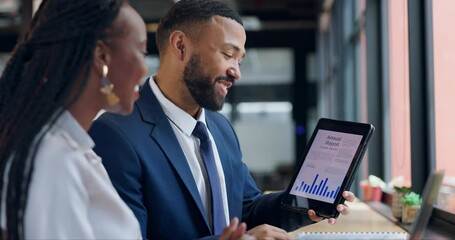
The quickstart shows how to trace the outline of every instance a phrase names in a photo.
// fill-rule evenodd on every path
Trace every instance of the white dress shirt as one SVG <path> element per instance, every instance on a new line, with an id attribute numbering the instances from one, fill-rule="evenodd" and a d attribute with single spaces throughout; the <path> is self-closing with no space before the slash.
<path id="1" fill-rule="evenodd" d="M 205 111 L 203 108 L 198 119 L 195 119 L 190 115 L 177 106 L 165 97 L 155 82 L 153 76 L 149 82 L 153 92 L 168 118 L 174 132 L 187 160 L 205 209 L 207 213 L 208 200 L 206 188 L 210 186 L 206 186 L 200 164 L 198 163 L 202 162 L 202 157 L 200 153 L 200 143 L 199 139 L 192 135 L 192 133 L 196 125 L 197 121 L 200 121 L 207 125 L 205 119 Z M 229 222 L 229 209 L 227 201 L 227 196 L 224 172 L 215 142 L 208 128 L 207 128 L 211 142 L 220 181 L 223 204 L 226 220 L 226 226 Z"/>
<path id="2" fill-rule="evenodd" d="M 26 239 L 137 239 L 141 238 L 140 226 L 133 213 L 120 197 L 114 188 L 99 157 L 91 150 L 94 145 L 92 139 L 67 110 L 57 121 L 44 136 L 36 156 L 34 169 L 31 181 L 25 212 L 24 226 Z"/>

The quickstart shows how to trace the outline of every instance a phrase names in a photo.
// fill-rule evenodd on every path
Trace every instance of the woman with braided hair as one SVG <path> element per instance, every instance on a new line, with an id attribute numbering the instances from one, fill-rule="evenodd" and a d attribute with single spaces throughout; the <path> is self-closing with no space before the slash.
<path id="1" fill-rule="evenodd" d="M 0 79 L 0 222 L 2 239 L 141 239 L 140 227 L 133 213 L 121 199 L 112 185 L 99 157 L 92 151 L 93 141 L 86 133 L 96 115 L 101 109 L 125 115 L 132 112 L 134 103 L 138 96 L 138 86 L 147 70 L 144 59 L 147 40 L 145 24 L 137 12 L 124 0 L 44 0 L 34 17 L 29 31 L 22 42 L 17 45 Z M 246 224 L 238 224 L 238 219 L 234 219 L 224 230 L 219 239 L 235 239 L 245 237 Z"/>
<path id="2" fill-rule="evenodd" d="M 0 207 L 2 239 L 60 239 L 64 238 L 85 239 L 140 238 L 140 228 L 133 213 L 121 199 L 113 187 L 98 156 L 91 149 L 94 144 L 86 132 L 98 112 L 102 109 L 116 113 L 127 114 L 132 111 L 134 102 L 138 97 L 138 86 L 147 69 L 144 60 L 147 38 L 145 24 L 137 12 L 124 0 L 44 0 L 32 20 L 31 29 L 16 47 L 0 79 Z"/>

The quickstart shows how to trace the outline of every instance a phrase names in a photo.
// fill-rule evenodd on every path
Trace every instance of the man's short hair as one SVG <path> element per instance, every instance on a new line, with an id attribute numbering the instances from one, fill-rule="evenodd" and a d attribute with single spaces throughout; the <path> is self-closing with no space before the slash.
<path id="1" fill-rule="evenodd" d="M 236 21 L 243 26 L 243 23 L 238 13 L 225 4 L 221 2 L 213 0 L 181 0 L 173 5 L 169 11 L 161 18 L 156 34 L 156 41 L 158 50 L 160 54 L 164 53 L 167 47 L 167 42 L 171 33 L 176 30 L 180 30 L 190 36 L 198 30 L 196 27 L 202 23 L 207 22 L 214 16 L 219 16 L 229 18 Z"/>

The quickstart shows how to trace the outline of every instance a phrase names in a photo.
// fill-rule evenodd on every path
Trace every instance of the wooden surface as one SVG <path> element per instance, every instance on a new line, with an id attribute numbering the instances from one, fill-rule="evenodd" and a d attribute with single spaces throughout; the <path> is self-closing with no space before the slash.
<path id="1" fill-rule="evenodd" d="M 339 216 L 335 225 L 328 224 L 326 220 L 307 226 L 300 228 L 291 233 L 291 236 L 296 237 L 299 233 L 304 231 L 307 232 L 407 232 L 380 214 L 364 203 L 359 201 L 356 201 L 351 203 L 347 203 L 351 210 L 350 215 L 341 215 Z"/>

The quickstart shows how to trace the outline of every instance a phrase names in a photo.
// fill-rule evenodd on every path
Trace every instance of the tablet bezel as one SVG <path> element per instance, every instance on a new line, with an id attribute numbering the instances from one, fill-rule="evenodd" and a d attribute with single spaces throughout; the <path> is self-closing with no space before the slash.
<path id="1" fill-rule="evenodd" d="M 282 200 L 282 207 L 295 211 L 302 212 L 306 212 L 310 209 L 314 210 L 318 215 L 327 218 L 338 218 L 339 213 L 336 209 L 336 205 L 343 203 L 345 199 L 342 196 L 343 191 L 349 190 L 358 168 L 360 164 L 370 139 L 374 131 L 374 126 L 368 123 L 351 122 L 325 118 L 321 118 L 316 125 L 306 149 L 302 157 L 291 181 Z M 317 133 L 320 129 L 325 130 L 353 134 L 362 135 L 362 138 L 344 179 L 339 191 L 333 203 L 329 203 L 317 200 L 291 194 L 290 193 L 296 179 L 313 143 Z"/>

